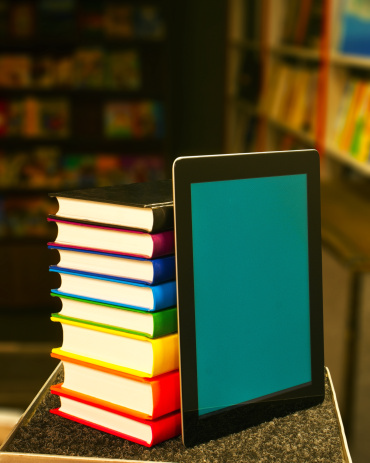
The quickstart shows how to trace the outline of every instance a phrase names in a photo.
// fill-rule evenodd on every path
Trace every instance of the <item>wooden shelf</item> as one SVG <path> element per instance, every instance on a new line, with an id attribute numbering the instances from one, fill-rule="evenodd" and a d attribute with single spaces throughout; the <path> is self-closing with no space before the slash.
<path id="1" fill-rule="evenodd" d="M 261 42 L 255 41 L 231 39 L 233 40 L 230 40 L 228 45 L 234 48 L 247 50 L 256 51 L 261 51 L 262 47 L 262 46 Z"/>
<path id="2" fill-rule="evenodd" d="M 162 152 L 164 148 L 165 139 L 155 139 L 145 138 L 141 139 L 125 138 L 86 138 L 40 138 L 36 137 L 22 138 L 9 138 L 1 138 L 1 144 L 3 149 L 20 149 L 36 147 L 40 145 L 55 146 L 59 147 L 64 150 L 73 150 L 97 152 L 101 151 L 123 153 L 130 151 L 132 153 Z"/>
<path id="3" fill-rule="evenodd" d="M 345 67 L 353 67 L 365 69 L 367 70 L 370 69 L 370 55 L 369 57 L 353 55 L 348 55 L 336 52 L 333 52 L 330 56 L 330 62 L 335 65 L 339 65 Z"/>
<path id="4" fill-rule="evenodd" d="M 315 146 L 315 140 L 313 135 L 306 132 L 305 131 L 294 128 L 278 120 L 266 117 L 267 122 L 276 128 L 277 128 L 291 135 L 310 146 Z"/>
<path id="5" fill-rule="evenodd" d="M 20 52 L 45 55 L 45 53 L 63 53 L 86 47 L 95 47 L 111 49 L 138 48 L 149 48 L 153 51 L 162 47 L 166 42 L 166 37 L 156 38 L 118 38 L 77 36 L 75 35 L 70 38 L 62 38 L 64 39 L 45 37 L 41 37 L 31 38 L 27 40 L 8 38 L 0 43 L 0 52 L 13 53 L 20 53 Z"/>
<path id="6" fill-rule="evenodd" d="M 320 53 L 318 49 L 313 49 L 301 47 L 286 45 L 282 45 L 278 46 L 274 46 L 270 47 L 268 51 L 273 54 L 282 56 L 286 57 L 295 58 L 301 60 L 306 60 L 315 61 L 319 62 L 321 58 Z"/>
<path id="7" fill-rule="evenodd" d="M 362 163 L 358 161 L 349 154 L 342 151 L 333 147 L 327 146 L 325 152 L 328 156 L 352 168 L 366 177 L 370 177 L 370 163 Z"/>

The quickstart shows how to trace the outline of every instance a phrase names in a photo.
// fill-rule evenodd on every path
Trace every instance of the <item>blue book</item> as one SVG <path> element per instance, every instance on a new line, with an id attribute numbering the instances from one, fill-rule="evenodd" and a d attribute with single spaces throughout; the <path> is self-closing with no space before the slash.
<path id="1" fill-rule="evenodd" d="M 171 255 L 155 259 L 148 259 L 135 257 L 117 253 L 110 253 L 73 247 L 59 246 L 51 242 L 48 247 L 57 250 L 59 254 L 59 261 L 57 265 L 52 267 L 55 269 L 65 269 L 98 276 L 102 275 L 112 277 L 117 277 L 147 284 L 154 285 L 175 279 L 176 275 L 175 270 L 175 256 Z"/>
<path id="2" fill-rule="evenodd" d="M 341 34 L 339 46 L 340 51 L 347 54 L 352 54 L 366 56 L 370 56 L 370 6 L 368 2 L 355 1 L 351 0 L 347 0 L 344 4 L 341 21 Z"/>
<path id="3" fill-rule="evenodd" d="M 51 292 L 56 295 L 78 297 L 97 302 L 114 304 L 147 311 L 156 311 L 175 306 L 176 304 L 176 281 L 174 280 L 155 285 L 148 285 L 137 283 L 121 278 L 115 278 L 102 275 L 95 275 L 52 267 L 49 271 L 58 273 L 61 279 L 61 283 L 58 289 L 53 289 Z"/>

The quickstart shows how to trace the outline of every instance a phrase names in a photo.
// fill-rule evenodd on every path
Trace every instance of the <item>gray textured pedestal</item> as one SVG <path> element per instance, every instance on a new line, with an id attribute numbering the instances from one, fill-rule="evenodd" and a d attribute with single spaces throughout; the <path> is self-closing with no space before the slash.
<path id="1" fill-rule="evenodd" d="M 332 463 L 351 461 L 348 452 L 329 372 L 326 372 L 325 400 L 322 404 L 248 429 L 238 433 L 191 448 L 184 448 L 180 437 L 165 442 L 150 449 L 51 414 L 48 409 L 58 407 L 59 399 L 48 392 L 50 385 L 62 381 L 63 373 L 61 364 L 56 370 L 40 392 L 2 448 L 0 454 L 0 462 L 30 461 L 51 462 L 63 460 L 70 462 L 84 462 L 99 459 L 103 462 L 118 459 L 126 461 L 195 462 L 257 462 L 328 462 Z"/>

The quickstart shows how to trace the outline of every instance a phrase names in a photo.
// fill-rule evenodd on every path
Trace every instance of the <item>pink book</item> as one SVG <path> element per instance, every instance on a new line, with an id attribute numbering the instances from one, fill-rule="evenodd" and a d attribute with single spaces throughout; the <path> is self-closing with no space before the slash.
<path id="1" fill-rule="evenodd" d="M 88 224 L 76 221 L 60 220 L 49 217 L 48 221 L 57 224 L 57 236 L 54 243 L 63 246 L 88 250 L 102 251 L 110 253 L 119 253 L 146 258 L 150 259 L 174 253 L 174 230 L 163 231 L 158 233 L 151 233 L 117 227 L 108 227 Z"/>

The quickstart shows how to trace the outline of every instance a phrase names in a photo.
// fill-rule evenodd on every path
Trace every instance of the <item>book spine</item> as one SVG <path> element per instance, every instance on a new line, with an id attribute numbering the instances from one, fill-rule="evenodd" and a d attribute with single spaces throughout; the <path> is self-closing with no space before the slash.
<path id="1" fill-rule="evenodd" d="M 167 204 L 169 205 L 164 205 L 157 207 L 153 207 L 152 212 L 153 210 L 153 221 L 152 234 L 160 231 L 173 229 L 174 225 L 173 204 Z"/>
<path id="2" fill-rule="evenodd" d="M 172 374 L 159 376 L 158 380 L 152 381 L 153 409 L 153 419 L 180 409 L 181 405 L 180 394 L 180 384 L 179 373 L 178 370 Z"/>
<path id="3" fill-rule="evenodd" d="M 153 251 L 150 257 L 153 258 L 159 257 L 171 254 L 174 254 L 174 234 L 173 230 L 167 231 L 151 235 L 152 240 L 153 244 Z"/>
<path id="4" fill-rule="evenodd" d="M 153 331 L 152 338 L 157 338 L 169 334 L 177 332 L 177 308 L 171 308 L 152 313 L 153 321 Z"/>
<path id="5" fill-rule="evenodd" d="M 174 280 L 172 281 L 166 282 L 159 285 L 153 286 L 150 287 L 152 291 L 153 297 L 153 311 L 161 310 L 170 307 L 174 307 L 176 304 L 176 281 Z"/>
<path id="6" fill-rule="evenodd" d="M 153 358 L 152 373 L 152 377 L 171 371 L 179 369 L 178 334 L 173 334 L 152 340 Z"/>
<path id="7" fill-rule="evenodd" d="M 152 284 L 156 284 L 167 281 L 175 279 L 176 275 L 175 270 L 175 255 L 170 255 L 172 256 L 168 256 L 158 259 L 152 260 L 153 270 L 153 279 Z"/>

